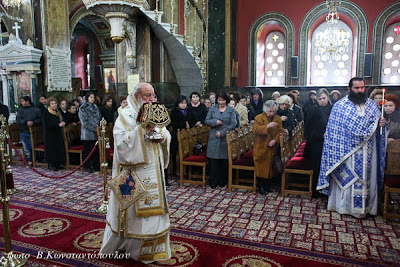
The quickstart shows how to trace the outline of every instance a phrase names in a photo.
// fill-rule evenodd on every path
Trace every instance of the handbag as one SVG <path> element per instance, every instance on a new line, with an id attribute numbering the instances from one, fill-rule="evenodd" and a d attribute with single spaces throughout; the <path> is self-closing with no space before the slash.
<path id="1" fill-rule="evenodd" d="M 273 165 L 274 169 L 280 174 L 283 173 L 283 163 L 280 156 L 276 155 L 275 154 L 273 161 Z"/>
<path id="2" fill-rule="evenodd" d="M 202 144 L 198 142 L 198 143 L 194 145 L 193 150 L 193 154 L 195 155 L 199 155 L 201 154 L 203 150 L 203 146 Z"/>

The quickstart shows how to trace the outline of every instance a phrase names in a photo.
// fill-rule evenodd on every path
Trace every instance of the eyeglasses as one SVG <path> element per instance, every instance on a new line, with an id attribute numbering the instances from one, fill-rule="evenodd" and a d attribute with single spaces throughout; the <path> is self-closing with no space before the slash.
<path id="1" fill-rule="evenodd" d="M 156 98 L 156 95 L 155 94 L 147 93 L 142 95 L 147 98 L 152 98 L 150 97 Z"/>

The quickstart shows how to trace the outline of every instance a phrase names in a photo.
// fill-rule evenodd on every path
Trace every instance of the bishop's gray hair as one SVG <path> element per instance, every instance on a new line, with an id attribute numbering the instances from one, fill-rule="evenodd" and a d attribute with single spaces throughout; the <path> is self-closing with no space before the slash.
<path id="1" fill-rule="evenodd" d="M 272 100 L 267 100 L 269 101 L 264 102 L 263 107 L 263 112 L 267 112 L 265 111 L 270 108 L 275 108 L 276 110 L 277 106 L 276 102 Z"/>
<path id="2" fill-rule="evenodd" d="M 132 94 L 135 95 L 136 93 L 140 93 L 141 91 L 141 83 L 139 83 L 135 85 L 134 89 Z"/>

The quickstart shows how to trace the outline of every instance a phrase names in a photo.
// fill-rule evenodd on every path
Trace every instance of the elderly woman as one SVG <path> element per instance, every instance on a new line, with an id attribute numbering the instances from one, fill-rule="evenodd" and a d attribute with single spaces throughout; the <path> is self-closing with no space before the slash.
<path id="1" fill-rule="evenodd" d="M 329 92 L 324 88 L 320 88 L 317 92 L 316 96 L 318 105 L 309 115 L 310 115 L 309 125 L 311 130 L 308 133 L 306 146 L 305 153 L 311 158 L 313 167 L 313 190 L 315 193 L 318 180 L 320 168 L 320 164 L 321 160 L 324 138 L 325 131 L 328 121 L 332 107 L 329 97 Z"/>
<path id="2" fill-rule="evenodd" d="M 271 97 L 273 101 L 275 101 L 280 97 L 280 93 L 277 91 L 276 91 L 272 93 Z"/>
<path id="3" fill-rule="evenodd" d="M 386 101 L 384 105 L 385 118 L 389 124 L 390 126 L 390 130 L 388 138 L 389 143 L 390 142 L 397 140 L 395 139 L 400 139 L 400 111 L 398 108 L 400 104 L 399 98 L 395 95 L 393 94 L 389 94 L 384 97 Z"/>
<path id="4" fill-rule="evenodd" d="M 64 137 L 64 128 L 66 124 L 62 116 L 61 111 L 57 107 L 58 104 L 56 99 L 51 96 L 48 100 L 48 108 L 43 113 L 43 125 L 44 131 L 45 149 L 45 153 L 47 160 L 49 168 L 55 171 L 57 171 L 61 164 L 65 164 L 66 156 L 65 152 Z"/>
<path id="5" fill-rule="evenodd" d="M 98 107 L 95 103 L 95 93 L 89 92 L 86 96 L 86 100 L 83 104 L 79 109 L 79 117 L 81 121 L 81 139 L 84 144 L 83 156 L 84 160 L 89 155 L 97 140 L 97 127 L 99 124 L 101 117 L 101 115 Z M 86 163 L 85 167 L 87 172 L 92 173 L 94 169 L 98 169 L 99 165 L 98 150 L 94 154 Z"/>
<path id="6" fill-rule="evenodd" d="M 217 100 L 218 104 L 211 107 L 206 117 L 205 124 L 211 126 L 207 149 L 207 158 L 209 158 L 210 168 L 210 184 L 211 188 L 215 189 L 217 185 L 222 187 L 227 183 L 228 165 L 228 155 L 226 137 L 227 131 L 233 130 L 236 125 L 236 114 L 235 110 L 226 104 L 229 103 L 230 99 L 228 94 L 224 92 L 220 92 L 217 96 Z"/>
<path id="7" fill-rule="evenodd" d="M 332 105 L 335 103 L 340 100 L 341 96 L 341 95 L 340 91 L 336 90 L 332 90 L 330 94 L 331 101 Z"/>
<path id="8" fill-rule="evenodd" d="M 374 89 L 371 93 L 369 97 L 371 99 L 375 102 L 380 109 L 380 110 L 382 109 L 382 105 L 383 91 L 382 89 Z"/>
<path id="9" fill-rule="evenodd" d="M 287 134 L 291 135 L 291 134 L 293 130 L 296 125 L 296 121 L 295 116 L 293 110 L 289 109 L 289 107 L 291 99 L 288 95 L 283 95 L 277 99 L 276 102 L 277 103 L 279 108 L 278 109 L 276 113 L 281 119 L 283 128 L 285 129 Z"/>
<path id="10" fill-rule="evenodd" d="M 283 131 L 281 118 L 275 114 L 277 109 L 277 104 L 272 100 L 268 100 L 263 105 L 263 113 L 255 117 L 255 123 L 253 128 L 254 138 L 253 155 L 255 166 L 256 175 L 258 179 L 259 188 L 259 192 L 263 195 L 270 191 L 270 184 L 271 178 L 273 178 L 275 174 L 273 168 L 273 162 L 274 158 L 278 153 L 278 141 L 280 135 Z"/>

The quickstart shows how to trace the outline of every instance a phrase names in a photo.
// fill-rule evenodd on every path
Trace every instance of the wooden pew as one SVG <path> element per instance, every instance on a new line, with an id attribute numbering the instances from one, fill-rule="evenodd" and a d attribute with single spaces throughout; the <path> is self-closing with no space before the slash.
<path id="1" fill-rule="evenodd" d="M 14 123 L 10 125 L 7 125 L 6 129 L 15 148 L 21 151 L 20 155 L 21 154 L 26 159 L 25 151 L 24 151 L 22 142 L 21 141 L 18 129 L 18 124 L 16 123 Z M 10 144 L 7 143 L 8 147 L 9 147 L 10 159 L 10 164 L 14 163 L 13 162 L 12 152 L 13 152 Z M 21 160 L 16 160 L 19 161 Z"/>
<path id="2" fill-rule="evenodd" d="M 66 169 L 75 168 L 79 166 L 83 161 L 83 151 L 84 145 L 80 144 L 76 141 L 80 141 L 81 133 L 81 124 L 77 124 L 76 126 L 72 124 L 68 124 L 65 128 L 65 135 L 66 157 Z M 74 154 L 78 154 L 80 159 L 80 164 L 78 165 L 71 165 L 70 162 L 70 153 Z M 80 169 L 83 170 L 83 167 Z"/>
<path id="3" fill-rule="evenodd" d="M 281 134 L 280 138 L 281 158 L 284 166 L 284 170 L 282 174 L 281 191 L 281 196 L 283 197 L 287 194 L 305 195 L 311 198 L 312 196 L 312 185 L 313 173 L 311 161 L 303 155 L 305 146 L 304 135 L 304 123 L 300 122 L 293 131 L 293 135 L 289 137 L 285 135 Z M 305 180 L 297 178 L 293 179 L 290 179 L 292 175 L 301 176 L 305 176 Z M 302 188 L 307 190 L 298 190 Z"/>
<path id="4" fill-rule="evenodd" d="M 396 193 L 399 194 L 400 192 L 400 163 L 399 165 L 400 159 L 400 140 L 398 140 L 389 143 L 387 147 L 386 166 L 384 182 L 384 202 L 383 215 L 384 219 L 400 218 L 400 213 L 390 212 L 389 210 L 390 198 L 390 194 Z"/>
<path id="5" fill-rule="evenodd" d="M 246 131 L 244 127 L 243 127 L 227 132 L 228 156 L 229 169 L 228 182 L 228 191 L 231 192 L 232 188 L 237 189 L 242 189 L 254 191 L 256 193 L 257 190 L 255 168 L 251 151 L 251 158 L 248 154 L 246 158 L 247 153 L 252 150 L 252 132 L 248 126 Z M 251 179 L 244 179 L 239 177 L 239 170 L 246 171 L 251 171 L 253 175 Z M 234 184 L 232 183 L 233 179 L 233 170 L 236 170 L 236 183 Z M 250 186 L 248 185 L 238 184 L 243 182 L 253 184 Z"/>
<path id="6" fill-rule="evenodd" d="M 208 161 L 206 155 L 206 150 L 203 150 L 200 155 L 193 155 L 193 149 L 194 145 L 200 142 L 205 148 L 208 142 L 209 130 L 209 126 L 204 126 L 200 128 L 196 127 L 189 129 L 178 130 L 177 137 L 178 137 L 180 166 L 180 186 L 182 186 L 186 183 L 201 185 L 204 189 L 207 183 L 208 177 L 206 174 L 206 168 Z M 192 173 L 192 167 L 202 167 L 202 174 L 200 175 Z M 187 180 L 184 176 L 184 168 L 188 166 L 188 177 Z M 196 180 L 192 179 L 195 178 Z"/>
<path id="7" fill-rule="evenodd" d="M 44 133 L 42 125 L 37 125 L 29 127 L 30 135 L 31 133 L 32 153 L 32 159 L 33 167 L 40 166 L 48 166 L 48 164 L 47 163 L 43 163 L 37 162 L 36 155 L 35 151 L 36 152 L 43 152 L 43 154 L 45 150 L 44 139 Z"/>

